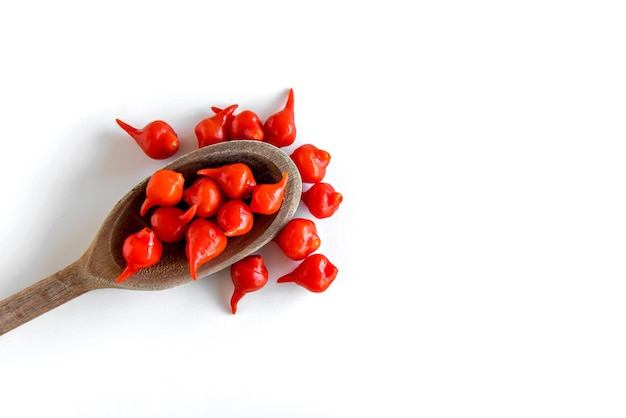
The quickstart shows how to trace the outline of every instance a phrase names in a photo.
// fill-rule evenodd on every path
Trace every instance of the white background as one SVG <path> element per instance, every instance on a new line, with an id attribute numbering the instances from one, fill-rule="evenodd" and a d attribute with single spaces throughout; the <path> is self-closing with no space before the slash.
<path id="1" fill-rule="evenodd" d="M 261 291 L 242 298 L 236 316 L 228 311 L 231 281 L 225 273 L 165 292 L 100 290 L 88 293 L 0 337 L 0 417 L 113 417 L 622 417 L 626 415 L 626 265 L 626 12 L 621 1 L 435 1 L 199 2 L 42 0 L 2 3 L 0 10 L 0 115 L 2 144 L 0 226 L 0 300 L 70 264 L 84 252 L 111 207 L 133 185 L 165 163 L 148 160 L 114 122 L 116 117 L 137 125 L 164 118 L 180 133 L 183 153 L 196 148 L 193 126 L 215 106 L 237 103 L 265 118 L 283 106 L 288 88 L 294 88 L 298 144 L 313 143 L 333 155 L 327 178 L 346 198 L 334 217 L 318 222 L 323 252 L 339 267 L 339 276 L 326 293 L 314 294 L 294 285 L 270 283 Z M 268 246 L 265 254 L 274 279 L 290 267 Z"/>

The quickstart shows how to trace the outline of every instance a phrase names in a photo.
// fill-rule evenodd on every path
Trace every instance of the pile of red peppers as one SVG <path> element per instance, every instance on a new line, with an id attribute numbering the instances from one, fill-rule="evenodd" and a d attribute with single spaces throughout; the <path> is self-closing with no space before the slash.
<path id="1" fill-rule="evenodd" d="M 219 255 L 226 247 L 228 237 L 243 235 L 251 230 L 255 214 L 273 214 L 279 210 L 284 198 L 287 174 L 276 184 L 257 184 L 249 167 L 241 162 L 217 167 L 202 169 L 196 173 L 200 176 L 192 184 L 186 185 L 182 174 L 164 168 L 152 174 L 146 186 L 146 197 L 140 210 L 141 217 L 150 215 L 150 226 L 130 235 L 125 240 L 121 251 L 127 266 L 116 280 L 120 282 L 128 279 L 141 269 L 157 264 L 161 259 L 164 243 L 185 242 L 191 277 L 196 280 L 198 268 Z M 277 147 L 291 146 L 296 140 L 293 89 L 289 89 L 285 106 L 263 121 L 251 109 L 237 112 L 238 104 L 233 104 L 224 108 L 212 107 L 213 114 L 199 121 L 195 127 L 198 148 L 231 140 L 250 140 L 263 141 Z M 314 219 L 299 217 L 290 220 L 273 240 L 287 258 L 299 262 L 292 272 L 277 278 L 277 283 L 292 282 L 312 292 L 324 292 L 336 278 L 339 269 L 324 255 L 317 252 L 321 244 Z M 310 185 L 301 195 L 301 200 L 315 220 L 330 218 L 339 208 L 344 196 L 325 180 L 326 170 L 331 160 L 330 153 L 308 143 L 296 147 L 290 155 L 301 176 L 303 185 Z M 152 121 L 142 128 L 135 128 L 116 118 L 118 125 L 131 136 L 147 157 L 154 159 L 164 159 L 173 156 L 179 149 L 179 136 L 169 124 L 161 120 Z M 236 313 L 238 303 L 245 294 L 259 290 L 267 284 L 269 276 L 263 257 L 258 254 L 252 254 L 233 264 L 230 273 L 234 288 L 230 303 L 232 314 Z"/>

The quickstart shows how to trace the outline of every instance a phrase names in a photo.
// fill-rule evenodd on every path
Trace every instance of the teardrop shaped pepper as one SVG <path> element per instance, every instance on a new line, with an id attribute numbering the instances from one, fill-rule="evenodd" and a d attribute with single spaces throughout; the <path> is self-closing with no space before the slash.
<path id="1" fill-rule="evenodd" d="M 254 222 L 254 214 L 246 203 L 241 200 L 234 199 L 226 202 L 219 208 L 216 219 L 218 224 L 222 229 L 227 237 L 241 236 L 247 233 L 252 229 Z"/>
<path id="2" fill-rule="evenodd" d="M 197 171 L 198 175 L 209 177 L 214 179 L 218 184 L 223 192 L 231 199 L 245 199 L 251 196 L 252 191 L 257 184 L 253 174 L 249 166 L 243 163 L 231 163 L 219 167 L 209 168 L 205 168 Z"/>
<path id="3" fill-rule="evenodd" d="M 146 191 L 146 197 L 140 209 L 140 215 L 144 216 L 151 207 L 158 206 L 171 206 L 175 205 L 181 201 L 183 194 L 184 182 L 184 178 L 181 173 L 167 169 L 156 170 L 147 182 Z"/>
<path id="4" fill-rule="evenodd" d="M 270 184 L 262 184 L 258 185 L 253 189 L 250 204 L 250 209 L 255 213 L 270 215 L 276 213 L 280 208 L 284 199 L 285 190 L 287 185 L 288 173 L 284 171 L 282 178 L 278 183 Z"/>
<path id="5" fill-rule="evenodd" d="M 231 265 L 230 273 L 234 288 L 230 303 L 232 314 L 236 313 L 238 303 L 245 294 L 259 290 L 265 286 L 268 280 L 268 271 L 264 263 L 262 256 L 258 255 L 250 255 Z"/>
<path id="6" fill-rule="evenodd" d="M 144 127 L 140 129 L 134 127 L 116 118 L 118 125 L 130 135 L 134 139 L 137 144 L 148 157 L 159 160 L 168 158 L 176 153 L 179 148 L 179 140 L 177 134 L 171 126 L 162 120 L 156 120 L 149 123 Z"/>
<path id="7" fill-rule="evenodd" d="M 219 226 L 212 222 L 203 218 L 197 218 L 188 225 L 186 232 L 186 254 L 189 264 L 191 277 L 196 281 L 198 277 L 198 269 L 219 255 L 225 250 L 227 243 L 227 238 Z"/>
<path id="8" fill-rule="evenodd" d="M 293 218 L 283 227 L 273 240 L 287 257 L 293 260 L 302 260 L 319 248 L 321 244 L 321 240 L 318 234 L 316 226 L 312 220 L 304 218 Z"/>
<path id="9" fill-rule="evenodd" d="M 186 210 L 184 210 L 176 206 L 160 206 L 155 210 L 150 219 L 152 228 L 155 232 L 160 240 L 167 243 L 173 243 L 181 241 L 185 238 L 185 233 L 187 225 L 192 221 L 196 213 L 197 207 L 198 206 L 194 205 Z"/>
<path id="10" fill-rule="evenodd" d="M 335 279 L 338 273 L 338 268 L 330 262 L 325 255 L 317 253 L 311 255 L 306 258 L 291 272 L 278 278 L 277 283 L 293 282 L 312 292 L 320 293 L 326 290 Z"/>
<path id="11" fill-rule="evenodd" d="M 234 113 L 231 113 L 227 118 L 225 122 L 225 125 L 224 130 L 228 141 L 231 139 L 230 132 L 230 126 L 234 117 Z M 212 106 L 211 109 L 216 114 L 221 112 L 226 109 L 219 108 L 221 107 Z"/>
<path id="12" fill-rule="evenodd" d="M 188 205 L 197 205 L 196 217 L 207 218 L 215 216 L 220 208 L 227 200 L 226 196 L 215 180 L 209 177 L 199 177 L 191 185 L 183 191 L 183 199 Z"/>
<path id="13" fill-rule="evenodd" d="M 238 106 L 236 103 L 224 109 L 212 116 L 202 120 L 196 125 L 195 130 L 199 148 L 218 143 L 223 142 L 229 139 L 228 123 L 230 123 L 230 118 L 234 111 Z"/>
<path id="14" fill-rule="evenodd" d="M 338 209 L 343 200 L 343 195 L 335 190 L 333 186 L 328 183 L 320 182 L 314 184 L 309 189 L 302 193 L 301 200 L 307 207 L 312 215 L 319 219 L 327 218 L 333 215 Z"/>
<path id="15" fill-rule="evenodd" d="M 286 103 L 283 109 L 268 117 L 263 125 L 263 129 L 265 133 L 264 141 L 278 147 L 284 147 L 293 144 L 296 138 L 296 127 L 294 117 L 294 96 L 293 89 L 290 89 Z"/>
<path id="16" fill-rule="evenodd" d="M 252 140 L 263 141 L 265 136 L 263 128 L 263 124 L 257 114 L 250 110 L 245 110 L 233 116 L 229 128 L 229 133 L 230 139 Z"/>
<path id="17" fill-rule="evenodd" d="M 124 281 L 140 270 L 154 265 L 158 263 L 162 256 L 162 244 L 153 230 L 147 227 L 145 227 L 137 232 L 128 236 L 124 241 L 122 248 L 122 252 L 126 265 L 121 274 L 116 278 L 115 282 L 120 282 Z"/>
<path id="18" fill-rule="evenodd" d="M 290 156 L 290 157 L 296 166 L 304 183 L 316 183 L 322 181 L 326 174 L 326 169 L 330 162 L 331 158 L 330 154 L 326 151 L 322 150 L 311 144 L 303 144 L 295 149 Z"/>

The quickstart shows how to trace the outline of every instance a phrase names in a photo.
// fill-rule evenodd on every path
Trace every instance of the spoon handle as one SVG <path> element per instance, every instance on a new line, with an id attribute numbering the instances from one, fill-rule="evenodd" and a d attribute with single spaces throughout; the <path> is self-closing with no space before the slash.
<path id="1" fill-rule="evenodd" d="M 72 264 L 5 299 L 0 302 L 0 335 L 1 335 L 74 298 L 90 290 L 82 278 L 80 260 Z"/>

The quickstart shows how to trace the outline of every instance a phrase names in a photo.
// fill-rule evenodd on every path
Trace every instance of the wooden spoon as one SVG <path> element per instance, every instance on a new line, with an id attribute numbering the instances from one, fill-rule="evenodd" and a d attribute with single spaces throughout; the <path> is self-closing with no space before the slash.
<path id="1" fill-rule="evenodd" d="M 192 282 L 186 257 L 184 242 L 176 244 L 164 244 L 163 257 L 157 265 L 140 271 L 121 283 L 114 282 L 126 264 L 122 256 L 122 243 L 127 236 L 149 225 L 149 216 L 142 217 L 138 214 L 145 197 L 146 178 L 125 195 L 113 208 L 104 221 L 88 249 L 77 261 L 0 302 L 0 335 L 5 333 L 54 308 L 88 291 L 103 288 L 116 288 L 136 290 L 160 290 Z M 199 268 L 198 277 L 205 277 L 221 270 L 259 249 L 271 240 L 293 216 L 300 201 L 302 189 L 301 177 L 290 157 L 277 147 L 263 142 L 250 140 L 236 140 L 200 148 L 177 159 L 164 167 L 184 174 L 186 187 L 198 177 L 197 171 L 202 168 L 240 162 L 249 165 L 258 183 L 277 183 L 285 172 L 289 173 L 284 202 L 280 210 L 274 215 L 256 215 L 253 230 L 243 236 L 229 238 L 225 252 Z"/>

